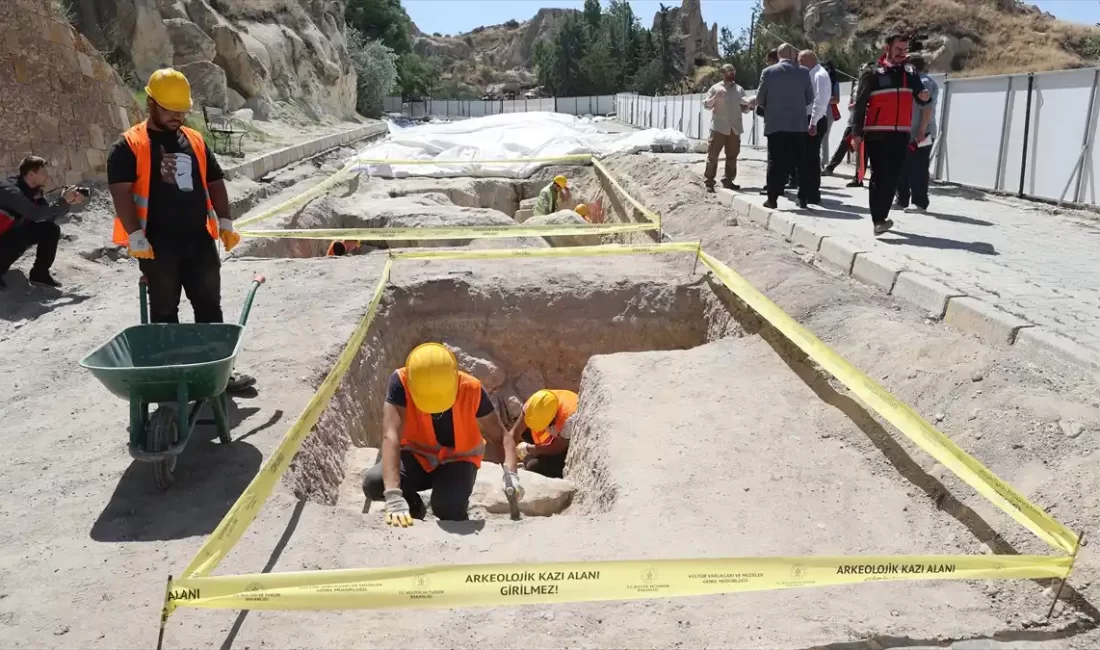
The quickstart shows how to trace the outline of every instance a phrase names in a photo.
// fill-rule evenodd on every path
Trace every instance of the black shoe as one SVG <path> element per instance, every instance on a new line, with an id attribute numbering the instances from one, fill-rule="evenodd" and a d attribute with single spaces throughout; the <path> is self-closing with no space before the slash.
<path id="1" fill-rule="evenodd" d="M 883 222 L 874 224 L 874 233 L 876 236 L 884 234 L 890 230 L 894 226 L 894 222 L 888 219 Z"/>
<path id="2" fill-rule="evenodd" d="M 822 174 L 824 176 L 832 176 L 835 170 L 835 167 L 831 165 L 828 165 L 823 169 Z"/>
<path id="3" fill-rule="evenodd" d="M 769 199 L 763 203 L 763 207 L 770 209 L 777 209 L 777 203 L 776 199 Z"/>
<path id="4" fill-rule="evenodd" d="M 48 286 L 54 288 L 61 288 L 63 284 L 55 280 L 48 271 L 41 271 L 32 269 L 28 276 L 28 280 L 33 283 Z"/>
<path id="5" fill-rule="evenodd" d="M 705 188 L 706 193 L 715 193 L 715 187 L 712 185 L 706 185 Z"/>
<path id="6" fill-rule="evenodd" d="M 809 205 L 807 201 L 801 200 L 798 201 L 799 207 L 800 209 L 805 210 L 809 209 Z"/>
<path id="7" fill-rule="evenodd" d="M 763 189 L 758 192 L 759 195 L 767 196 L 769 193 L 767 189 Z"/>
<path id="8" fill-rule="evenodd" d="M 740 190 L 741 188 L 740 186 L 733 183 L 724 183 L 722 184 L 723 188 L 731 190 Z"/>
<path id="9" fill-rule="evenodd" d="M 410 515 L 413 519 L 420 520 L 425 520 L 427 513 L 427 507 L 422 498 L 418 498 L 413 502 L 409 502 L 410 511 Z"/>
<path id="10" fill-rule="evenodd" d="M 846 187 L 852 188 L 855 187 L 863 187 L 863 182 L 857 180 L 853 180 L 846 184 Z"/>
<path id="11" fill-rule="evenodd" d="M 226 391 L 230 393 L 237 393 L 245 391 L 254 386 L 256 382 L 255 378 L 246 374 L 234 372 L 231 375 Z"/>

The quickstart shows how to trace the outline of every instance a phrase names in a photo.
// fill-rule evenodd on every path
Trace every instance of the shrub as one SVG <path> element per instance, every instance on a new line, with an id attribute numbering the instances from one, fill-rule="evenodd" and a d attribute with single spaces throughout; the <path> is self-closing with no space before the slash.
<path id="1" fill-rule="evenodd" d="M 357 109 L 360 114 L 373 118 L 380 117 L 384 111 L 384 98 L 390 94 L 396 85 L 397 75 L 396 54 L 380 41 L 366 39 L 357 29 L 349 26 L 347 40 L 349 53 L 358 76 L 357 83 Z"/>

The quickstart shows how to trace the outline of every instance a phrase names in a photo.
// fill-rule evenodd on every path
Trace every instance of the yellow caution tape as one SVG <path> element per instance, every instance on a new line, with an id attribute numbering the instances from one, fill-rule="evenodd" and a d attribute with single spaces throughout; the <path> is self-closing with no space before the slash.
<path id="1" fill-rule="evenodd" d="M 358 168 L 368 165 L 503 165 L 521 163 L 580 163 L 585 164 L 593 160 L 592 154 L 572 154 L 562 156 L 489 160 L 465 159 L 442 160 L 438 159 L 405 159 L 401 160 L 381 159 L 356 159 L 353 164 Z"/>
<path id="2" fill-rule="evenodd" d="M 268 219 L 276 215 L 302 206 L 321 195 L 346 178 L 350 177 L 356 171 L 348 164 L 328 178 L 302 193 L 286 201 L 255 215 L 234 221 L 236 230 L 243 226 Z"/>
<path id="3" fill-rule="evenodd" d="M 887 581 L 1066 578 L 1070 569 L 1071 557 L 1019 556 L 928 556 L 767 557 L 441 566 L 312 571 L 178 579 L 170 583 L 169 607 L 222 608 L 246 610 L 321 610 L 493 606 L 664 598 Z"/>
<path id="4" fill-rule="evenodd" d="M 321 239 L 346 239 L 362 241 L 465 239 L 498 238 L 533 236 L 584 236 L 656 230 L 659 226 L 651 223 L 632 223 L 628 224 L 574 224 L 522 226 L 414 227 L 392 228 L 308 229 L 262 230 L 241 230 L 237 232 L 243 237 L 263 238 Z"/>
<path id="5" fill-rule="evenodd" d="M 1074 553 L 1079 537 L 1025 497 L 936 429 L 910 407 L 835 352 L 729 267 L 705 252 L 700 252 L 699 257 L 732 292 L 823 368 L 850 389 L 856 395 L 911 440 L 998 507 L 1052 546 L 1067 553 Z"/>
<path id="6" fill-rule="evenodd" d="M 307 434 L 311 431 L 331 399 L 363 343 L 370 325 L 375 315 L 392 267 L 392 260 L 387 259 L 367 310 L 349 339 L 333 367 L 274 452 L 264 463 L 256 475 L 200 549 L 182 576 L 187 577 L 208 575 L 237 543 L 250 525 L 269 496 L 274 486 L 289 465 Z"/>
<path id="7" fill-rule="evenodd" d="M 625 199 L 648 219 L 654 223 L 658 224 L 662 224 L 662 216 L 647 208 L 628 193 L 624 189 L 605 166 L 597 159 L 593 159 L 592 162 L 596 169 L 600 171 L 607 179 L 610 184 L 622 194 Z"/>
<path id="8" fill-rule="evenodd" d="M 618 255 L 696 252 L 698 245 L 694 243 L 668 243 L 645 245 L 610 245 L 551 248 L 469 250 L 457 250 L 390 252 L 391 259 L 477 260 L 515 258 L 557 258 L 581 256 L 595 256 Z"/>

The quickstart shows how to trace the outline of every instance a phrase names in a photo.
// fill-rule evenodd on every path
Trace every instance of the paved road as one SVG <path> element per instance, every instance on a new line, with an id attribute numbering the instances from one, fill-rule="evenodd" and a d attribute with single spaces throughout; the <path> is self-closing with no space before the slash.
<path id="1" fill-rule="evenodd" d="M 892 213 L 896 231 L 876 239 L 873 235 L 865 190 L 844 187 L 853 169 L 842 167 L 837 170 L 842 176 L 823 179 L 822 190 L 825 207 L 799 211 L 792 191 L 788 202 L 781 198 L 778 207 L 798 224 L 811 225 L 819 234 L 845 238 L 872 252 L 1080 343 L 1100 353 L 1100 214 L 1056 209 L 1049 205 L 1012 199 L 960 188 L 946 187 L 933 188 L 929 214 Z M 766 200 L 756 191 L 764 186 L 766 156 L 762 150 L 742 149 L 737 181 L 743 188 L 740 194 L 756 205 Z M 702 176 L 705 157 L 697 154 L 665 154 L 661 157 L 689 166 Z"/>

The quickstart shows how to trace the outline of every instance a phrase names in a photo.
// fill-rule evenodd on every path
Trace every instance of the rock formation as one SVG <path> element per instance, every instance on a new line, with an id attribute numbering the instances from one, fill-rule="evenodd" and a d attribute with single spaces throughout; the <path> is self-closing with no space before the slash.
<path id="1" fill-rule="evenodd" d="M 233 110 L 247 104 L 255 110 L 256 117 L 263 120 L 272 102 L 288 102 L 315 119 L 325 114 L 348 117 L 354 114 L 356 99 L 356 76 L 345 45 L 344 0 L 318 0 L 311 2 L 287 0 L 70 0 L 78 27 L 100 51 L 108 52 L 113 64 L 131 73 L 130 84 L 139 85 L 160 65 L 172 65 L 185 71 L 193 85 L 198 104 Z"/>
<path id="2" fill-rule="evenodd" d="M 676 35 L 682 39 L 686 66 L 685 69 L 690 72 L 699 65 L 703 65 L 709 59 L 719 58 L 718 43 L 718 26 L 716 22 L 708 29 L 701 12 L 700 0 L 683 0 L 681 7 L 674 7 L 669 10 L 668 17 L 672 24 L 678 28 Z M 656 32 L 659 28 L 660 12 L 654 15 L 652 29 Z"/>

